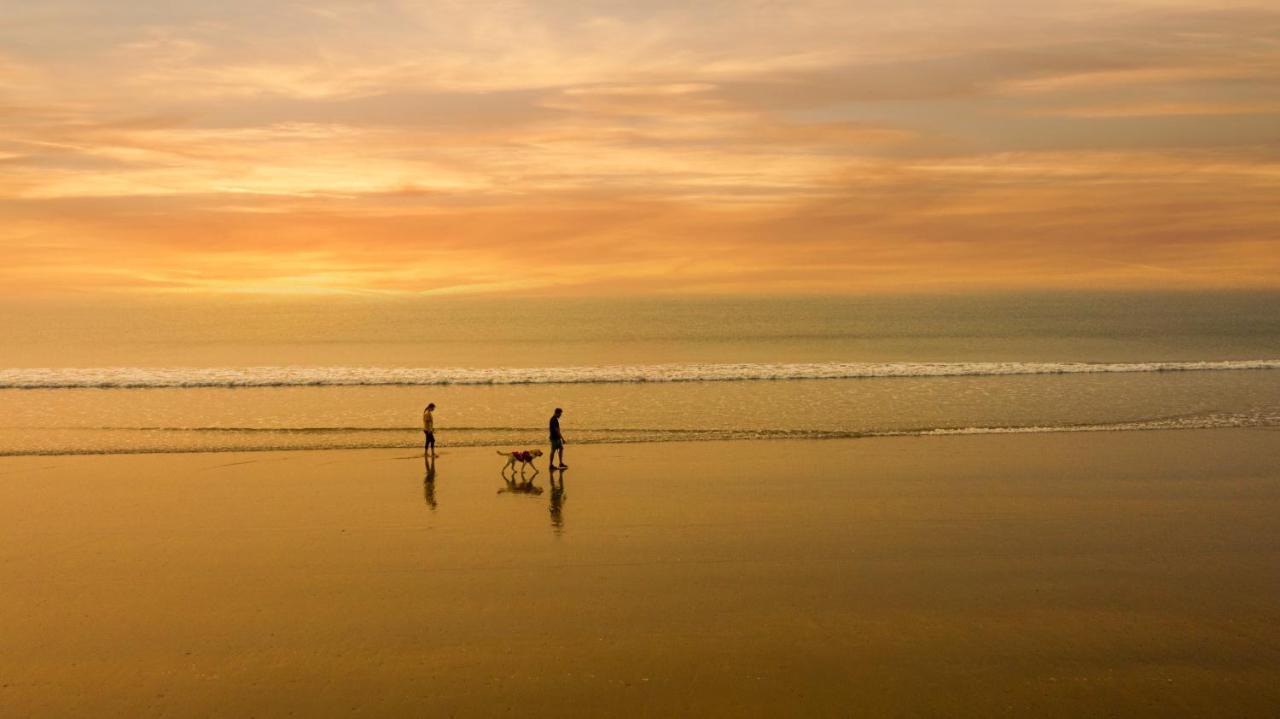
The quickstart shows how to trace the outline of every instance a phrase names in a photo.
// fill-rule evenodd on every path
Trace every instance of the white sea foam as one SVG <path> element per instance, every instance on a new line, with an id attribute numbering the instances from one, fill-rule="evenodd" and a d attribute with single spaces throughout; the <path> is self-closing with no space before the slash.
<path id="1" fill-rule="evenodd" d="M 990 362 L 921 363 L 917 362 L 841 362 L 774 364 L 676 364 L 522 368 L 431 368 L 321 367 L 163 368 L 117 367 L 99 368 L 0 368 L 0 389 L 125 388 L 352 386 L 471 385 L 684 382 L 1019 375 L 1260 370 L 1280 369 L 1280 359 L 1221 361 L 1096 363 Z"/>
<path id="2" fill-rule="evenodd" d="M 957 363 L 905 363 L 691 364 L 631 365 L 530 368 L 411 368 L 343 367 L 147 368 L 56 368 L 0 369 L 0 388 L 129 388 L 468 385 L 745 381 L 776 380 L 1024 375 L 1280 369 L 1280 360 L 1242 360 L 1232 361 L 1105 363 L 961 362 Z"/>

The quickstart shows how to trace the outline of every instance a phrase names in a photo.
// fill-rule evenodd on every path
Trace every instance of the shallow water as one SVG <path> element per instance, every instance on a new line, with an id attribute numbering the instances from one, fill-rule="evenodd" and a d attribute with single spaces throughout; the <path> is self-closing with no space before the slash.
<path id="1" fill-rule="evenodd" d="M 21 454 L 415 446 L 422 405 L 435 401 L 441 445 L 530 445 L 542 442 L 551 407 L 565 407 L 564 430 L 572 443 L 850 437 L 885 434 L 1081 431 L 1280 426 L 1280 293 L 1152 294 L 1075 294 L 940 297 L 588 300 L 583 299 L 234 301 L 212 304 L 183 300 L 0 307 L 7 342 L 0 357 L 0 454 Z"/>

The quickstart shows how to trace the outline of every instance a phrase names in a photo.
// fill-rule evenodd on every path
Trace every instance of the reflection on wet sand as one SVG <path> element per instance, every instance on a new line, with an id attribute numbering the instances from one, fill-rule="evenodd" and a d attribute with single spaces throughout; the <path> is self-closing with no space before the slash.
<path id="1" fill-rule="evenodd" d="M 425 465 L 424 488 L 424 495 L 426 504 L 432 511 L 436 511 L 437 505 L 435 494 L 435 485 L 436 471 L 434 459 L 427 455 L 424 459 Z"/>
<path id="2" fill-rule="evenodd" d="M 507 493 L 534 495 L 540 495 L 544 490 L 540 487 L 533 484 L 533 478 L 526 479 L 522 478 L 518 480 L 515 476 L 509 477 L 504 474 L 502 478 L 506 486 L 498 490 L 498 494 Z"/>
<path id="3" fill-rule="evenodd" d="M 565 500 L 564 470 L 557 470 L 553 468 L 550 472 L 550 500 L 549 511 L 553 528 L 557 534 L 563 532 L 563 504 Z M 559 483 L 557 483 L 557 471 L 559 475 Z"/>

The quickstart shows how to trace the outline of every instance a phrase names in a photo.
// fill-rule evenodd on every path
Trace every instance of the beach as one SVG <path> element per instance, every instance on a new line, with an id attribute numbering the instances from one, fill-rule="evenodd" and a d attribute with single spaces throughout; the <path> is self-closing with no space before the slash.
<path id="1" fill-rule="evenodd" d="M 6 716 L 523 715 L 1272 716 L 1280 709 L 1280 448 L 1274 428 L 1008 434 L 569 446 L 562 490 L 554 490 L 543 461 L 532 492 L 506 493 L 493 447 L 443 447 L 429 483 L 420 450 L 385 449 L 0 457 L 0 713 Z"/>
<path id="2" fill-rule="evenodd" d="M 1280 718 L 1280 5 L 1276 1 L 1035 3 L 665 2 L 225 2 L 4 2 L 0 48 L 0 719 L 250 717 L 763 717 Z"/>

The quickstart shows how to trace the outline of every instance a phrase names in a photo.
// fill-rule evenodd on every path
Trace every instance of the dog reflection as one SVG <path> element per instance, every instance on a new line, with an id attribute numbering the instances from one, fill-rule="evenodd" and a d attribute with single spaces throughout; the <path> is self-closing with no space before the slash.
<path id="1" fill-rule="evenodd" d="M 506 487 L 498 489 L 498 494 L 506 493 L 519 494 L 534 496 L 542 494 L 543 489 L 533 484 L 533 478 L 520 478 L 518 479 L 514 476 L 509 477 L 504 474 L 502 477 Z"/>

